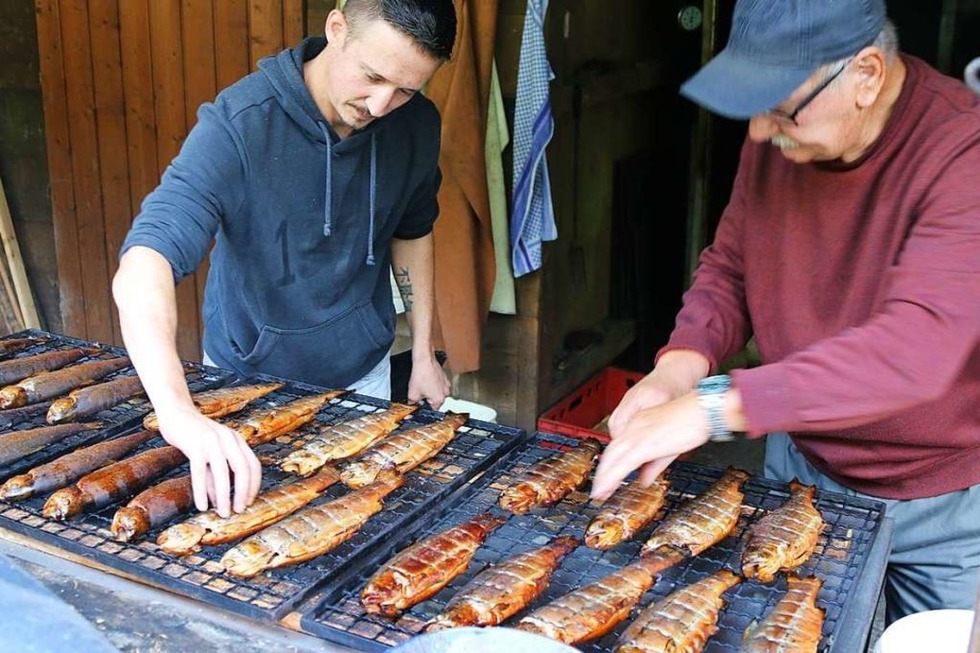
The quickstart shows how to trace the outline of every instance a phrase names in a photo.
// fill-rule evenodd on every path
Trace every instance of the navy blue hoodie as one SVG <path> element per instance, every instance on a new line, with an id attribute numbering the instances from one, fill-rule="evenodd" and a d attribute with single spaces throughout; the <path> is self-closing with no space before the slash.
<path id="1" fill-rule="evenodd" d="M 412 239 L 428 235 L 438 212 L 440 125 L 437 108 L 419 93 L 399 109 L 340 140 L 327 124 L 303 81 L 303 62 L 315 57 L 326 45 L 324 37 L 306 39 L 298 47 L 260 61 L 258 71 L 235 83 L 199 109 L 198 121 L 155 190 L 147 196 L 120 252 L 138 244 L 156 250 L 170 262 L 176 282 L 197 269 L 214 238 L 203 308 L 204 348 L 217 365 L 248 375 L 257 371 L 330 387 L 346 387 L 364 375 L 387 354 L 394 336 L 394 315 L 389 278 L 391 238 Z"/>

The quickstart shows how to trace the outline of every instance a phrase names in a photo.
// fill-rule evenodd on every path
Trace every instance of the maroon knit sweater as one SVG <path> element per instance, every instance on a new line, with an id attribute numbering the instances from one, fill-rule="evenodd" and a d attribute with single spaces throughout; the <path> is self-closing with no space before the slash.
<path id="1" fill-rule="evenodd" d="M 745 141 L 733 192 L 712 245 L 705 250 L 668 345 L 662 351 L 681 348 L 701 351 L 715 366 L 739 350 L 754 332 L 763 366 L 734 372 L 751 437 L 787 430 L 812 465 L 841 484 L 875 496 L 903 499 L 932 496 L 980 483 L 980 99 L 959 82 L 941 75 L 917 58 L 903 56 L 909 73 L 886 129 L 862 159 L 850 164 L 793 164 L 772 146 Z"/>

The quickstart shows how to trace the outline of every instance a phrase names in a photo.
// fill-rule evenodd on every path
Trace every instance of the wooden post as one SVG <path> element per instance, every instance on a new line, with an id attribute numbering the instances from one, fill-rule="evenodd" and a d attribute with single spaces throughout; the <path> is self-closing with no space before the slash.
<path id="1" fill-rule="evenodd" d="M 21 256 L 9 208 L 3 187 L 2 180 L 0 180 L 0 237 L 2 237 L 4 251 L 12 279 L 23 324 L 27 328 L 40 328 L 40 324 L 36 310 L 35 304 Z"/>

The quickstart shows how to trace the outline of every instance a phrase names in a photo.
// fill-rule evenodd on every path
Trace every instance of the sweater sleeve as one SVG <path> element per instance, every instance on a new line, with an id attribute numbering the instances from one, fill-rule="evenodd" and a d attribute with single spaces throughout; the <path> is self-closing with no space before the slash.
<path id="1" fill-rule="evenodd" d="M 207 103 L 198 110 L 198 123 L 192 128 L 179 153 L 166 169 L 158 186 L 143 201 L 140 214 L 136 218 L 120 250 L 120 256 L 133 246 L 145 246 L 158 252 L 167 259 L 173 270 L 175 282 L 194 272 L 207 254 L 212 240 L 223 218 L 234 214 L 243 202 L 244 173 L 243 158 L 227 120 L 213 104 Z"/>
<path id="2" fill-rule="evenodd" d="M 878 310 L 866 322 L 818 342 L 775 363 L 734 373 L 734 382 L 740 393 L 751 436 L 774 431 L 829 431 L 866 424 L 946 395 L 980 344 L 980 184 L 976 183 L 980 162 L 980 136 L 972 144 L 964 142 L 956 155 L 945 158 L 946 164 L 919 206 L 920 214 L 906 238 L 900 257 L 887 272 L 888 294 Z"/>
<path id="3" fill-rule="evenodd" d="M 744 288 L 742 231 L 745 223 L 745 208 L 741 198 L 740 181 L 743 177 L 745 153 L 743 148 L 743 164 L 736 178 L 731 198 L 723 213 L 712 244 L 702 252 L 691 286 L 683 296 L 683 306 L 676 319 L 675 327 L 667 344 L 657 354 L 657 359 L 669 350 L 687 349 L 699 352 L 709 360 L 712 370 L 743 348 L 751 335 Z"/>

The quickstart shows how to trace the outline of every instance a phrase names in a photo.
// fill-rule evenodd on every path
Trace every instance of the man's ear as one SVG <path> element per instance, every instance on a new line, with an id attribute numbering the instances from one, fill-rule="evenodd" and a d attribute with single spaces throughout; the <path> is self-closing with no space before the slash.
<path id="1" fill-rule="evenodd" d="M 885 56 L 881 49 L 870 45 L 855 55 L 853 64 L 856 69 L 858 84 L 855 98 L 858 105 L 863 108 L 873 105 L 883 89 L 888 68 Z"/>
<path id="2" fill-rule="evenodd" d="M 349 31 L 349 24 L 345 15 L 342 11 L 333 8 L 329 13 L 326 19 L 324 29 L 326 38 L 330 44 L 336 44 L 343 48 L 345 39 Z"/>

